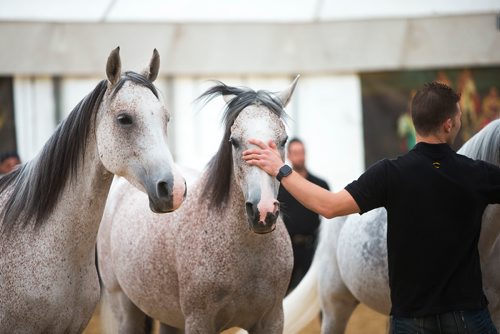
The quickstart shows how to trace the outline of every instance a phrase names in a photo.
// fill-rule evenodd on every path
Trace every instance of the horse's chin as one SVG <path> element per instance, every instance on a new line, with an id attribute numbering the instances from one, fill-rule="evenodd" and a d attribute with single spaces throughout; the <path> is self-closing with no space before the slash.
<path id="1" fill-rule="evenodd" d="M 151 211 L 158 214 L 167 213 L 173 212 L 175 210 L 172 205 L 170 200 L 166 203 L 164 202 L 160 202 L 152 200 L 150 196 L 149 198 L 149 206 Z"/>
<path id="2" fill-rule="evenodd" d="M 249 222 L 249 227 L 251 231 L 257 234 L 266 234 L 270 233 L 274 231 L 276 227 L 276 224 L 274 223 L 268 226 L 263 226 L 261 223 L 257 222 Z"/>

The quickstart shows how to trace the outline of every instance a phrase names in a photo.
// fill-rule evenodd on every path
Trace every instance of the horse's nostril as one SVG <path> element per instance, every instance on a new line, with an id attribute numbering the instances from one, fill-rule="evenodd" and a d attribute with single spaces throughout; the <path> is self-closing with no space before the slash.
<path id="1" fill-rule="evenodd" d="M 170 194 L 168 183 L 164 181 L 161 181 L 157 183 L 157 193 L 158 197 L 162 199 L 166 199 L 169 198 Z"/>
<path id="2" fill-rule="evenodd" d="M 247 202 L 245 203 L 247 212 L 253 212 L 253 203 L 249 202 Z"/>
<path id="3" fill-rule="evenodd" d="M 273 214 L 268 212 L 266 215 L 265 220 L 266 224 L 271 225 L 275 223 L 278 216 L 278 214 Z"/>

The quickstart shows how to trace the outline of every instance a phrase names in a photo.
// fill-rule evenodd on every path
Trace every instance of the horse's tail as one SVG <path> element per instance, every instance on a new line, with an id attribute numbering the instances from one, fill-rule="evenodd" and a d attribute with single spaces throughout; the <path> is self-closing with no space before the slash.
<path id="1" fill-rule="evenodd" d="M 317 275 L 319 263 L 316 256 L 315 257 L 312 264 L 307 273 L 297 287 L 285 298 L 283 303 L 284 309 L 284 333 L 291 334 L 298 333 L 312 321 L 320 313 L 320 305 L 318 285 L 318 275 Z"/>

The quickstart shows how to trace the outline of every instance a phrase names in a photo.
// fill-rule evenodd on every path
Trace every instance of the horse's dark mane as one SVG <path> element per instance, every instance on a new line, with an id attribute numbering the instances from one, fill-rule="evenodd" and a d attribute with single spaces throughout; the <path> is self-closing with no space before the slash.
<path id="1" fill-rule="evenodd" d="M 458 152 L 459 153 L 467 156 L 473 159 L 483 160 L 495 165 L 500 166 L 500 118 L 491 122 L 484 128 L 467 141 Z"/>
<path id="2" fill-rule="evenodd" d="M 55 207 L 67 182 L 76 178 L 78 168 L 85 160 L 86 144 L 94 126 L 97 112 L 107 89 L 107 80 L 102 80 L 85 98 L 81 100 L 68 116 L 58 127 L 39 153 L 38 157 L 21 166 L 14 171 L 0 178 L 0 196 L 12 185 L 11 191 L 0 214 L 4 223 L 0 227 L 0 232 L 9 233 L 15 228 L 16 224 L 26 227 L 30 221 L 34 220 L 34 227 L 40 227 Z M 125 72 L 114 88 L 112 94 L 116 94 L 126 81 L 130 81 L 149 88 L 157 98 L 158 93 L 152 82 L 143 76 L 133 72 Z"/>
<path id="3" fill-rule="evenodd" d="M 229 140 L 231 135 L 231 127 L 242 110 L 252 105 L 263 105 L 280 118 L 284 118 L 286 115 L 281 101 L 270 92 L 262 90 L 255 91 L 248 88 L 228 86 L 221 82 L 216 82 L 217 84 L 209 89 L 200 96 L 197 100 L 205 100 L 206 103 L 217 96 L 231 95 L 235 97 L 226 105 L 223 115 L 224 134 L 218 150 L 207 165 L 207 171 L 206 180 L 204 185 L 202 198 L 208 198 L 211 204 L 219 208 L 223 206 L 228 197 L 231 183 L 231 178 L 233 171 L 232 147 Z"/>

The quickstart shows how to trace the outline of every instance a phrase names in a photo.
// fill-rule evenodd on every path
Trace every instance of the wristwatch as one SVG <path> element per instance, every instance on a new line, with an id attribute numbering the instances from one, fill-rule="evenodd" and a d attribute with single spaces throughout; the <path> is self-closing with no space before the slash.
<path id="1" fill-rule="evenodd" d="M 279 170 L 278 174 L 276 175 L 276 179 L 281 182 L 282 178 L 287 176 L 291 174 L 292 172 L 292 168 L 289 166 L 285 164 Z"/>

